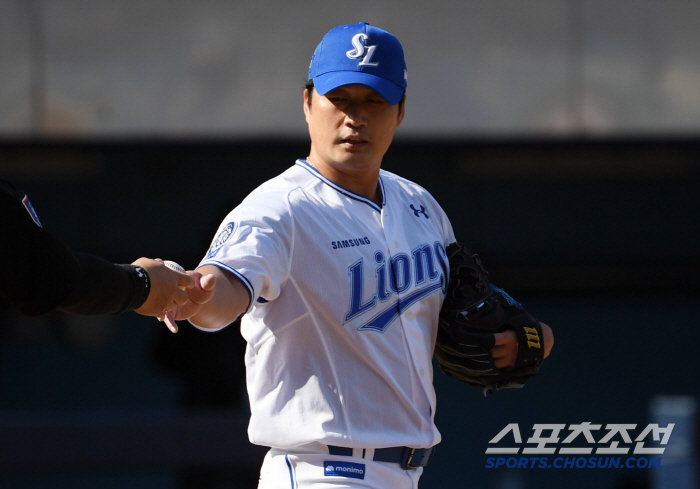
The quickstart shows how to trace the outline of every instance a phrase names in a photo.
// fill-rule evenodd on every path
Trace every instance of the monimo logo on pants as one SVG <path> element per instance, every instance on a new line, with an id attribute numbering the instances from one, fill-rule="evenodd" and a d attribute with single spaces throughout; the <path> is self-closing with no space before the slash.
<path id="1" fill-rule="evenodd" d="M 356 463 L 336 461 L 324 461 L 324 476 L 339 476 L 360 479 L 364 479 L 365 469 L 365 465 Z"/>

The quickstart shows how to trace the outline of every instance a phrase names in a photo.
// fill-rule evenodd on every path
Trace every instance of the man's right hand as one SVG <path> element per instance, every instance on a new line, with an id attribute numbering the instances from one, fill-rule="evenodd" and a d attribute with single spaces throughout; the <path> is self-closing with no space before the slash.
<path id="1" fill-rule="evenodd" d="M 239 278 L 227 270 L 211 265 L 204 265 L 195 272 L 188 272 L 195 278 L 196 286 L 188 291 L 190 300 L 184 305 L 179 307 L 173 315 L 176 319 L 188 319 L 194 324 L 201 328 L 213 330 L 218 330 L 235 321 L 245 312 L 251 301 L 250 294 Z M 196 278 L 197 274 L 201 278 Z"/>
<path id="2" fill-rule="evenodd" d="M 182 304 L 178 304 L 174 309 L 166 311 L 164 315 L 157 318 L 161 321 L 164 321 L 169 329 L 176 334 L 178 330 L 175 320 L 186 320 L 197 314 L 203 305 L 213 297 L 216 284 L 216 276 L 212 274 L 204 276 L 200 273 L 195 271 L 189 271 L 186 273 L 194 279 L 194 287 L 187 289 L 187 301 Z"/>

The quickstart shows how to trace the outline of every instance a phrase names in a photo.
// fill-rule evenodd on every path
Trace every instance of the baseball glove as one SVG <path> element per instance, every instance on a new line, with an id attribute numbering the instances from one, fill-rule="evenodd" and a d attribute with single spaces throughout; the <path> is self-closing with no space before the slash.
<path id="1" fill-rule="evenodd" d="M 478 255 L 472 253 L 460 244 L 452 243 L 446 250 L 449 261 L 450 275 L 447 294 L 439 316 L 439 325 L 435 352 L 441 371 L 463 382 L 483 388 L 485 396 L 492 390 L 509 390 L 522 388 L 527 380 L 536 373 L 543 359 L 543 337 L 540 323 L 506 293 L 491 283 Z M 518 351 L 514 368 L 505 370 L 495 367 L 492 355 L 496 340 L 494 334 L 507 329 L 515 330 L 518 341 Z"/>

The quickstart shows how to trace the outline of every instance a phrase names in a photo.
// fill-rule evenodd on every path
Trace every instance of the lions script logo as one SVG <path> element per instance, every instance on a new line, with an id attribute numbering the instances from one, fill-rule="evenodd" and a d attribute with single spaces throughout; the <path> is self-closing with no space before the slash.
<path id="1" fill-rule="evenodd" d="M 357 317 L 368 313 L 384 303 L 389 304 L 381 307 L 381 311 L 375 314 L 367 321 L 358 327 L 359 331 L 370 330 L 382 333 L 402 314 L 414 303 L 438 291 L 446 294 L 448 270 L 448 261 L 443 245 L 436 241 L 433 246 L 426 244 L 418 245 L 410 254 L 400 253 L 388 258 L 381 249 L 374 252 L 374 264 L 369 264 L 369 270 L 365 271 L 364 258 L 360 259 L 348 267 L 348 273 L 350 280 L 350 305 L 345 317 L 344 324 Z M 365 276 L 372 277 L 375 285 L 372 295 L 365 295 Z M 401 294 L 395 300 L 391 300 L 394 296 Z M 411 287 L 415 289 L 405 294 Z"/>
<path id="2" fill-rule="evenodd" d="M 360 479 L 364 479 L 365 469 L 365 465 L 363 464 L 337 461 L 324 461 L 324 476 L 336 476 Z"/>

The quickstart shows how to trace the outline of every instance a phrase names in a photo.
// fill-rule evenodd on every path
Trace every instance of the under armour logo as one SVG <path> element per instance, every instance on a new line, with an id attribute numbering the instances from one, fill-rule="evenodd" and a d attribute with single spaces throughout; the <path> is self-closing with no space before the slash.
<path id="1" fill-rule="evenodd" d="M 352 37 L 352 44 L 354 49 L 346 52 L 347 58 L 354 59 L 362 58 L 362 59 L 358 66 L 368 66 L 375 67 L 380 64 L 377 62 L 370 62 L 377 46 L 375 45 L 369 46 L 365 46 L 362 41 L 368 41 L 368 36 L 364 33 L 359 33 Z M 365 49 L 367 53 L 365 56 Z"/>
<path id="2" fill-rule="evenodd" d="M 420 209 L 416 209 L 413 204 L 410 204 L 410 208 L 413 210 L 414 214 L 416 217 L 420 217 L 421 212 L 426 218 L 426 219 L 430 219 L 423 205 L 420 205 Z"/>

